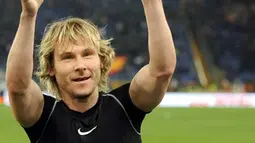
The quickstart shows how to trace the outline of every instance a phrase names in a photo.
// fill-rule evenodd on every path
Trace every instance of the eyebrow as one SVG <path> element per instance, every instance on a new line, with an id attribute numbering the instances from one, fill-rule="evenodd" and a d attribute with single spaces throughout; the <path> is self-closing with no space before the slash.
<path id="1" fill-rule="evenodd" d="M 93 52 L 93 55 L 97 50 L 93 48 L 85 48 L 82 52 L 82 53 L 87 52 Z M 72 55 L 75 53 L 71 52 L 61 52 L 59 55 L 59 57 L 62 57 L 66 55 Z"/>
<path id="2" fill-rule="evenodd" d="M 67 55 L 73 55 L 75 53 L 71 52 L 63 52 L 59 54 L 59 57 L 62 58 Z"/>
<path id="3" fill-rule="evenodd" d="M 87 48 L 82 51 L 84 52 L 91 52 L 95 53 L 97 51 L 93 48 Z"/>

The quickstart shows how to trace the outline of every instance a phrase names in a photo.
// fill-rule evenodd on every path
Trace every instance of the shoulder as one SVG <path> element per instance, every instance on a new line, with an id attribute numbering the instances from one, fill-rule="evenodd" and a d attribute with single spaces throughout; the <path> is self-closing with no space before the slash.
<path id="1" fill-rule="evenodd" d="M 129 112 L 135 112 L 139 114 L 144 115 L 150 112 L 145 112 L 136 107 L 133 102 L 130 96 L 129 92 L 130 84 L 132 83 L 128 82 L 130 83 L 126 83 L 122 85 L 117 88 L 114 89 L 110 92 L 103 95 L 109 97 L 110 97 L 114 99 L 115 99 L 115 100 L 121 107 L 125 109 Z"/>
<path id="2" fill-rule="evenodd" d="M 126 83 L 116 88 L 111 91 L 112 92 L 106 93 L 102 96 L 109 97 L 111 100 L 111 105 L 112 107 L 114 102 L 117 103 L 113 105 L 117 105 L 114 107 L 117 107 L 122 110 L 122 111 L 127 118 L 132 127 L 135 131 L 136 133 L 140 134 L 140 132 L 141 124 L 146 114 L 148 114 L 148 113 L 141 110 L 134 105 L 130 97 L 129 93 L 130 83 Z"/>
<path id="3" fill-rule="evenodd" d="M 121 85 L 118 87 L 114 89 L 109 92 L 104 93 L 102 94 L 105 99 L 109 99 L 115 102 L 117 101 L 118 104 L 125 104 L 126 101 L 130 101 L 131 100 L 129 94 L 129 89 L 130 83 L 126 83 L 122 85 Z"/>
<path id="4" fill-rule="evenodd" d="M 28 128 L 24 127 L 23 127 L 29 138 L 31 142 L 35 142 L 38 141 L 43 134 L 45 129 L 46 128 L 49 121 L 52 115 L 58 101 L 57 100 L 55 97 L 47 93 L 43 93 L 44 102 L 43 111 L 40 118 L 39 119 L 33 126 Z"/>
<path id="5" fill-rule="evenodd" d="M 111 94 L 116 96 L 121 95 L 128 95 L 129 97 L 129 93 L 130 83 L 128 83 L 130 82 L 126 83 L 114 89 L 107 94 Z"/>
<path id="6" fill-rule="evenodd" d="M 52 100 L 56 101 L 57 100 L 56 97 L 51 94 L 47 92 L 44 92 L 42 93 L 44 97 L 49 99 Z"/>

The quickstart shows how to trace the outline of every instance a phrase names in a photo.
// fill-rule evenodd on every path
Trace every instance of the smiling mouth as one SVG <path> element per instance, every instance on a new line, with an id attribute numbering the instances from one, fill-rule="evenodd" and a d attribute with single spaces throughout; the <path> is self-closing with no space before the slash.
<path id="1" fill-rule="evenodd" d="M 90 77 L 79 77 L 81 78 L 76 78 L 72 80 L 75 82 L 79 82 L 88 80 Z"/>

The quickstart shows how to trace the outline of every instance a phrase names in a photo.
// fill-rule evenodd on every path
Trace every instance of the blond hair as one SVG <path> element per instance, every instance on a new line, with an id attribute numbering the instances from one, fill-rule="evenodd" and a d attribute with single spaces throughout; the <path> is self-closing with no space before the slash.
<path id="1" fill-rule="evenodd" d="M 61 19 L 52 23 L 47 26 L 45 31 L 41 42 L 39 46 L 39 66 L 38 70 L 36 74 L 40 81 L 40 82 L 44 89 L 56 96 L 56 97 L 61 99 L 61 97 L 55 77 L 49 76 L 49 72 L 52 67 L 53 69 L 54 49 L 57 45 L 61 45 L 65 46 L 67 44 L 76 44 L 80 41 L 86 41 L 86 44 L 89 44 L 89 46 L 95 47 L 98 51 L 101 63 L 101 75 L 98 86 L 99 91 L 107 92 L 108 88 L 108 75 L 114 56 L 115 58 L 115 53 L 110 43 L 111 39 L 106 39 L 108 40 L 103 39 L 99 29 L 93 23 L 88 20 L 79 18 L 67 17 L 69 18 Z"/>

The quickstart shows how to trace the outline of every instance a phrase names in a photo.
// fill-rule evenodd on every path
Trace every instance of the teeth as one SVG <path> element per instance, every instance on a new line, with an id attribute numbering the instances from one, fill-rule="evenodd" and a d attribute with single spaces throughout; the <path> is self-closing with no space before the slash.
<path id="1" fill-rule="evenodd" d="M 75 79 L 73 80 L 75 81 L 78 82 L 76 81 L 81 81 L 89 79 L 89 77 L 85 78 L 81 78 Z"/>

